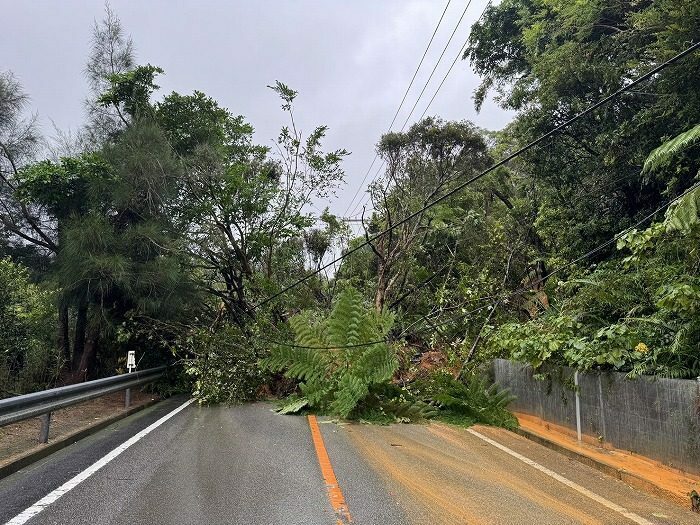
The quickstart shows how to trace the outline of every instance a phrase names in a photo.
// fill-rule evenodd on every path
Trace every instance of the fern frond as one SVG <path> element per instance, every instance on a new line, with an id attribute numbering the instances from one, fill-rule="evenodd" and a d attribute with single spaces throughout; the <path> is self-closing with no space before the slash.
<path id="1" fill-rule="evenodd" d="M 332 392 L 332 384 L 322 380 L 314 380 L 308 381 L 299 385 L 300 390 L 304 396 L 308 401 L 310 406 L 319 406 L 323 404 L 323 401 L 330 397 L 330 393 Z"/>
<path id="2" fill-rule="evenodd" d="M 331 346 L 342 346 L 358 344 L 362 342 L 360 333 L 364 320 L 364 306 L 361 294 L 356 290 L 352 288 L 347 288 L 340 295 L 328 320 L 326 336 Z"/>
<path id="3" fill-rule="evenodd" d="M 288 400 L 288 402 L 279 408 L 274 411 L 282 415 L 296 413 L 309 404 L 309 402 L 306 398 L 302 398 L 292 399 Z"/>
<path id="4" fill-rule="evenodd" d="M 667 231 L 672 231 L 689 232 L 692 228 L 700 223 L 700 186 L 685 195 L 672 207 L 668 209 L 664 223 Z"/>
<path id="5" fill-rule="evenodd" d="M 285 376 L 296 379 L 309 381 L 322 377 L 325 370 L 325 362 L 324 355 L 320 352 L 310 349 L 300 349 L 280 346 L 272 349 L 269 356 L 265 359 L 261 360 L 261 366 L 266 369 L 272 372 L 279 372 L 285 369 Z"/>
<path id="6" fill-rule="evenodd" d="M 655 149 L 651 152 L 645 161 L 643 168 L 644 173 L 657 168 L 662 165 L 678 152 L 700 139 L 700 123 L 694 127 L 676 136 Z"/>
<path id="7" fill-rule="evenodd" d="M 294 331 L 296 344 L 303 346 L 316 347 L 322 347 L 326 346 L 326 342 L 318 325 L 311 319 L 309 315 L 299 315 L 291 318 L 289 322 L 292 329 Z"/>
<path id="8" fill-rule="evenodd" d="M 405 400 L 397 399 L 392 399 L 381 404 L 385 413 L 392 415 L 398 420 L 421 421 L 434 418 L 438 414 L 438 410 L 433 406 L 427 403 L 420 401 Z"/>
<path id="9" fill-rule="evenodd" d="M 335 393 L 335 398 L 330 407 L 333 413 L 346 418 L 357 405 L 359 401 L 366 397 L 369 391 L 367 383 L 357 377 L 350 374 L 345 374 L 341 379 L 338 385 L 338 388 Z"/>
<path id="10" fill-rule="evenodd" d="M 353 364 L 353 369 L 357 375 L 361 376 L 367 383 L 380 383 L 391 379 L 399 365 L 397 357 L 391 347 L 385 343 L 379 343 L 366 348 Z"/>
<path id="11" fill-rule="evenodd" d="M 398 360 L 393 348 L 383 342 L 367 344 L 383 339 L 392 326 L 393 316 L 387 312 L 377 316 L 374 310 L 366 305 L 361 294 L 353 288 L 348 288 L 341 293 L 328 318 L 319 321 L 307 313 L 291 318 L 290 324 L 295 334 L 295 343 L 302 348 L 281 347 L 272 349 L 269 357 L 263 361 L 265 367 L 275 372 L 284 371 L 285 375 L 300 381 L 299 387 L 309 406 L 340 417 L 346 417 L 362 402 L 368 398 L 370 386 L 389 381 L 398 367 Z M 367 346 L 351 347 L 358 344 Z"/>

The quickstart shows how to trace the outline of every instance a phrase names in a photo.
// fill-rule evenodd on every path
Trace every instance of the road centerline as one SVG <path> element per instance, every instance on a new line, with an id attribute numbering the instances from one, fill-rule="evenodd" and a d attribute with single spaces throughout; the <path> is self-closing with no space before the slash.
<path id="1" fill-rule="evenodd" d="M 130 447 L 184 409 L 195 401 L 190 399 L 133 436 L 69 480 L 45 496 L 16 516 L 5 523 L 5 525 L 23 525 L 50 505 L 69 492 L 117 457 Z"/>
<path id="2" fill-rule="evenodd" d="M 336 477 L 319 428 L 316 416 L 309 415 L 308 420 L 314 446 L 318 459 L 321 471 L 326 487 L 330 503 L 336 515 L 337 521 L 337 525 L 343 525 L 352 523 L 352 519 Z"/>

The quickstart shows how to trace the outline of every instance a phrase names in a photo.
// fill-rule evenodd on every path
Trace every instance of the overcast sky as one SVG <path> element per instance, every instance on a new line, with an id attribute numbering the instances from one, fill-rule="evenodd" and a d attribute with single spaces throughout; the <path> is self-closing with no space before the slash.
<path id="1" fill-rule="evenodd" d="M 331 127 L 326 142 L 328 149 L 344 147 L 353 153 L 345 163 L 347 184 L 331 202 L 316 202 L 318 209 L 330 204 L 332 212 L 343 214 L 374 157 L 374 143 L 386 131 L 445 6 L 446 0 L 263 0 L 235 1 L 113 0 L 109 3 L 134 41 L 138 63 L 158 65 L 166 71 L 156 82 L 162 87 L 159 97 L 174 90 L 186 94 L 196 89 L 204 92 L 235 113 L 243 115 L 255 126 L 257 142 L 269 145 L 286 122 L 276 95 L 265 87 L 279 79 L 299 92 L 295 110 L 301 129 L 309 130 L 321 122 Z M 83 101 L 87 92 L 84 70 L 94 21 L 104 17 L 103 1 L 0 0 L 4 28 L 0 32 L 0 70 L 12 70 L 31 97 L 31 109 L 37 113 L 47 136 L 52 134 L 51 120 L 62 130 L 77 129 L 84 121 Z M 469 119 L 482 128 L 501 129 L 512 117 L 489 101 L 478 115 L 473 108 L 472 94 L 479 81 L 466 62 L 459 60 L 427 114 L 450 120 Z M 429 52 L 394 128 L 402 125 L 467 4 L 466 0 L 452 0 Z M 467 37 L 471 24 L 478 18 L 487 0 L 473 0 L 411 121 L 419 117 Z"/>

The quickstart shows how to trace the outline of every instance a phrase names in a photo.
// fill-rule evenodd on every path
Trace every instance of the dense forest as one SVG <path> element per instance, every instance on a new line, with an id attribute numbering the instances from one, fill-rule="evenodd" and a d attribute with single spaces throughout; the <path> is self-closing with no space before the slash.
<path id="1" fill-rule="evenodd" d="M 279 81 L 268 87 L 279 96 L 281 129 L 273 148 L 255 144 L 252 124 L 202 92 L 162 94 L 157 84 L 162 68 L 135 62 L 134 45 L 114 12 L 95 25 L 86 73 L 89 87 L 85 126 L 50 142 L 39 135 L 28 95 L 10 70 L 0 76 L 0 397 L 122 372 L 127 350 L 137 350 L 141 367 L 174 363 L 176 388 L 190 390 L 204 403 L 235 402 L 273 395 L 286 396 L 285 413 L 309 408 L 337 415 L 407 420 L 436 414 L 513 424 L 504 409 L 508 396 L 489 386 L 483 372 L 492 358 L 505 357 L 529 363 L 537 369 L 564 364 L 582 370 L 619 370 L 633 378 L 644 374 L 686 378 L 700 376 L 700 51 L 693 51 L 495 169 L 488 168 L 700 41 L 700 3 L 691 0 L 621 1 L 506 0 L 488 7 L 472 28 L 461 67 L 473 66 L 482 81 L 472 100 L 478 109 L 489 95 L 516 115 L 504 130 L 487 132 L 468 122 L 426 117 L 403 131 L 372 138 L 383 171 L 369 186 L 360 236 L 355 236 L 345 220 L 326 211 L 316 218 L 308 209 L 344 185 L 343 160 L 350 152 L 325 148 L 326 125 L 303 131 L 295 121 L 296 91 Z"/>

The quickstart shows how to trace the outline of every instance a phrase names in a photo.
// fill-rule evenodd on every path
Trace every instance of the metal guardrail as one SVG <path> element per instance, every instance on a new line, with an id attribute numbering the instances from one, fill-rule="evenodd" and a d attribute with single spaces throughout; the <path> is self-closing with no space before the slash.
<path id="1" fill-rule="evenodd" d="M 51 412 L 114 392 L 126 390 L 126 407 L 130 402 L 130 388 L 149 383 L 154 381 L 163 375 L 167 366 L 158 367 L 110 377 L 18 396 L 0 400 L 0 427 L 16 422 L 42 415 L 42 427 L 40 433 L 39 442 L 46 443 L 48 439 Z"/>

